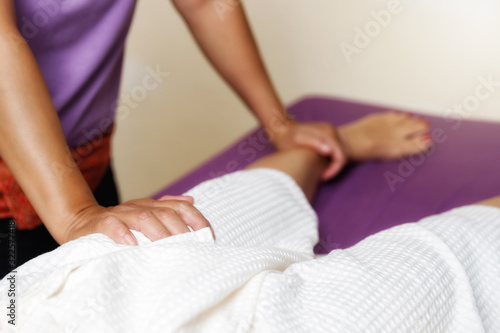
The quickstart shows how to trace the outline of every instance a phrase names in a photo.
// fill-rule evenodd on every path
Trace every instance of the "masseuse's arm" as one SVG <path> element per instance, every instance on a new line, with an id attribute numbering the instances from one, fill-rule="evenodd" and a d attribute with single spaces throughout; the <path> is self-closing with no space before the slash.
<path id="1" fill-rule="evenodd" d="M 276 146 L 281 149 L 285 149 L 300 146 L 310 148 L 321 154 L 332 158 L 332 162 L 323 175 L 325 179 L 331 178 L 340 171 L 345 162 L 345 155 L 338 139 L 335 129 L 331 125 L 318 123 L 299 124 L 289 119 L 265 69 L 244 13 L 243 6 L 239 0 L 173 0 L 174 4 L 187 23 L 191 31 L 201 48 L 213 65 L 259 119 L 261 123 L 270 133 Z"/>
<path id="2" fill-rule="evenodd" d="M 36 61 L 30 49 L 16 28 L 14 4 L 12 0 L 2 0 L 0 4 L 0 155 L 11 171 L 53 237 L 60 244 L 84 235 L 99 232 L 106 234 L 118 243 L 127 244 L 134 244 L 135 240 L 129 228 L 140 230 L 153 241 L 170 235 L 188 231 L 186 223 L 196 229 L 209 225 L 206 220 L 191 204 L 193 198 L 179 197 L 167 197 L 162 201 L 146 199 L 132 201 L 116 207 L 106 208 L 99 206 L 71 156 L 66 144 L 62 129 L 48 91 Z"/>

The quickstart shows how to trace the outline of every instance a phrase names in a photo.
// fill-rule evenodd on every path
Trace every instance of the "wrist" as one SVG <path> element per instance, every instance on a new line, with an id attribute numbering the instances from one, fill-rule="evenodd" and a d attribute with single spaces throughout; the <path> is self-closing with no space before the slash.
<path id="1" fill-rule="evenodd" d="M 81 230 L 90 221 L 96 216 L 103 212 L 105 208 L 101 206 L 96 202 L 89 202 L 85 205 L 84 205 L 65 214 L 63 218 L 55 225 L 60 226 L 52 234 L 55 240 L 60 244 L 65 243 L 76 238 L 75 235 L 79 234 L 79 230 Z"/>
<path id="2" fill-rule="evenodd" d="M 277 137 L 281 136 L 287 132 L 296 122 L 290 117 L 286 111 L 276 112 L 271 115 L 266 121 L 262 121 L 262 125 L 266 132 L 272 137 Z"/>
<path id="3" fill-rule="evenodd" d="M 70 230 L 79 224 L 82 216 L 86 215 L 88 211 L 101 208 L 95 199 L 93 194 L 79 173 L 75 179 L 67 179 L 67 183 L 73 183 L 73 186 L 63 188 L 59 187 L 60 192 L 58 196 L 53 195 L 54 200 L 51 200 L 47 206 L 48 209 L 42 209 L 43 220 L 45 225 L 55 240 L 60 244 L 67 242 L 69 240 L 67 236 L 70 232 Z"/>

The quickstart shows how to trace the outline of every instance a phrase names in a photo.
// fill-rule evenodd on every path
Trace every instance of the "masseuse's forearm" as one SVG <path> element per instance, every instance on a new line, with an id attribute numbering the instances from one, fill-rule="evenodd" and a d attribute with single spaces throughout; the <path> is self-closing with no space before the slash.
<path id="1" fill-rule="evenodd" d="M 16 30 L 1 29 L 0 35 L 0 155 L 11 171 L 42 220 L 56 240 L 60 243 L 64 241 L 65 224 L 79 211 L 96 203 L 91 191 L 70 156 L 59 120 L 37 63 L 27 43 L 19 43 L 21 36 Z"/>
<path id="2" fill-rule="evenodd" d="M 266 71 L 250 29 L 241 2 L 233 0 L 228 0 L 225 12 L 217 11 L 213 0 L 174 0 L 174 3 L 186 21 L 192 33 L 203 51 L 217 70 L 256 115 L 264 126 L 270 128 L 275 127 L 277 122 L 284 121 L 286 113 Z"/>

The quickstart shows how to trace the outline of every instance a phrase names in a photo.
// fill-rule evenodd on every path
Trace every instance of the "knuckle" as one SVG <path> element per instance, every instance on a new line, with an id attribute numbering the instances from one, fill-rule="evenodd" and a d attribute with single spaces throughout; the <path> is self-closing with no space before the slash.
<path id="1" fill-rule="evenodd" d="M 164 228 L 163 228 L 159 230 L 155 233 L 155 235 L 157 239 L 161 239 L 166 238 L 170 236 L 170 233 Z"/>
<path id="2" fill-rule="evenodd" d="M 150 198 L 145 198 L 140 200 L 141 204 L 145 204 L 149 206 L 150 205 L 154 205 L 157 201 L 157 200 Z"/>
<path id="3" fill-rule="evenodd" d="M 126 202 L 125 204 L 130 205 L 135 207 L 147 205 L 148 204 L 156 200 L 154 200 L 150 198 L 143 198 L 141 199 L 133 199 Z"/>
<path id="4" fill-rule="evenodd" d="M 176 209 L 180 210 L 178 211 L 185 212 L 190 211 L 193 207 L 193 205 L 187 201 L 181 200 L 183 201 L 177 201 L 175 204 Z"/>
<path id="5" fill-rule="evenodd" d="M 181 208 L 186 209 L 190 209 L 194 206 L 189 202 L 184 200 L 180 201 L 178 201 L 178 204 Z"/>
<path id="6" fill-rule="evenodd" d="M 138 200 L 129 200 L 121 204 L 123 206 L 135 206 L 135 205 L 137 201 Z"/>
<path id="7" fill-rule="evenodd" d="M 115 241 L 123 237 L 128 229 L 124 227 L 123 223 L 117 218 L 113 216 L 106 216 L 101 222 L 101 228 L 97 228 L 102 232 L 109 237 Z"/>
<path id="8" fill-rule="evenodd" d="M 138 220 L 141 221 L 147 221 L 152 219 L 153 217 L 153 213 L 151 211 L 145 210 L 141 212 L 137 215 Z"/>
<path id="9" fill-rule="evenodd" d="M 168 230 L 164 227 L 160 228 L 156 229 L 153 234 L 155 239 L 161 239 L 166 238 L 172 236 Z"/>
<path id="10" fill-rule="evenodd" d="M 111 208 L 112 211 L 116 213 L 123 213 L 130 209 L 131 208 L 126 205 L 122 204 L 122 205 L 115 206 Z"/>
<path id="11" fill-rule="evenodd" d="M 171 219 L 175 216 L 175 212 L 173 210 L 169 209 L 163 209 L 158 212 L 158 217 L 163 220 L 167 220 Z"/>
<path id="12" fill-rule="evenodd" d="M 103 218 L 105 219 L 102 220 L 102 224 L 104 227 L 108 227 L 113 225 L 117 223 L 118 221 L 118 219 L 116 217 L 109 215 Z"/>

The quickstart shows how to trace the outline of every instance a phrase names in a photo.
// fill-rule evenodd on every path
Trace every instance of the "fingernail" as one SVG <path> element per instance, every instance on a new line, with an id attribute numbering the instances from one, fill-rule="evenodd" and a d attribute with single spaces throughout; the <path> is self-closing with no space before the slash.
<path id="1" fill-rule="evenodd" d="M 124 238 L 126 245 L 134 246 L 138 244 L 137 243 L 136 239 L 132 236 L 128 234 L 124 236 Z"/>

